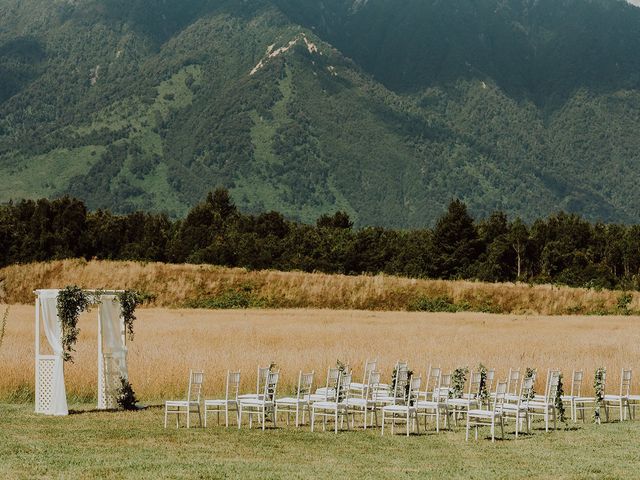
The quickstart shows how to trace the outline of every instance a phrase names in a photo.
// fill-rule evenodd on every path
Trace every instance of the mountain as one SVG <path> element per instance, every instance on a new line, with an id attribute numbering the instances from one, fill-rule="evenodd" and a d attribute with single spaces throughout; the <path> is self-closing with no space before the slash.
<path id="1" fill-rule="evenodd" d="M 0 0 L 0 200 L 69 194 L 82 198 L 91 207 L 127 212 L 137 209 L 163 211 L 178 217 L 216 186 L 229 187 L 237 204 L 246 211 L 278 210 L 293 218 L 313 222 L 320 214 L 343 209 L 359 224 L 406 228 L 432 224 L 453 197 L 462 198 L 479 217 L 498 209 L 531 220 L 561 209 L 582 214 L 590 220 L 638 222 L 640 209 L 640 135 L 640 9 L 620 0 L 209 0 Z"/>

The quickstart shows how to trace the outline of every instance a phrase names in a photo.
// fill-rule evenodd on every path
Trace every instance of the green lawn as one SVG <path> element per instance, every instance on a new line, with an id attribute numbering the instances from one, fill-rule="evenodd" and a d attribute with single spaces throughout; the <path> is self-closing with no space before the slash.
<path id="1" fill-rule="evenodd" d="M 156 407 L 136 413 L 91 411 L 91 406 L 73 406 L 79 413 L 62 418 L 40 416 L 32 413 L 32 405 L 4 405 L 0 406 L 0 478 L 243 478 L 470 478 L 637 478 L 640 465 L 640 422 L 612 423 L 599 426 L 588 424 L 546 434 L 537 423 L 534 434 L 515 441 L 510 427 L 507 440 L 493 444 L 488 440 L 465 443 L 463 429 L 439 434 L 432 432 L 408 438 L 400 435 L 380 437 L 380 430 L 333 433 L 312 432 L 285 427 L 266 431 L 213 427 L 206 429 L 162 429 L 162 408 Z"/>

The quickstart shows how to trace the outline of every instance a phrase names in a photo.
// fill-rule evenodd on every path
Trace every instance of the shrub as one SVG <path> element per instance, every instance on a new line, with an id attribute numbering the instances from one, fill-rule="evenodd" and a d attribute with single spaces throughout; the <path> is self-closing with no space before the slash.
<path id="1" fill-rule="evenodd" d="M 453 313 L 468 310 L 468 304 L 456 305 L 451 298 L 446 296 L 439 296 L 437 297 L 419 297 L 410 304 L 408 309 L 411 311 L 432 312 L 448 312 Z"/>
<path id="2" fill-rule="evenodd" d="M 137 399 L 134 391 L 130 383 L 126 378 L 121 376 L 120 381 L 121 385 L 118 389 L 116 401 L 120 408 L 124 410 L 137 410 Z"/>

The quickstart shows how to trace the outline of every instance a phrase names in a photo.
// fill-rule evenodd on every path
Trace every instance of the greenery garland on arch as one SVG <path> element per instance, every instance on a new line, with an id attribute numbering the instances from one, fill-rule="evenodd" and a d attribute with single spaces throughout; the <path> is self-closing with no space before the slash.
<path id="1" fill-rule="evenodd" d="M 78 317 L 82 313 L 89 310 L 91 302 L 90 298 L 79 286 L 68 286 L 58 292 L 57 299 L 57 313 L 62 325 L 62 337 L 63 357 L 64 361 L 69 361 L 73 362 L 72 352 L 75 351 L 74 346 L 77 340 L 80 330 L 77 326 Z"/>
<path id="2" fill-rule="evenodd" d="M 86 292 L 77 286 L 73 285 L 60 290 L 57 296 L 57 313 L 62 325 L 62 335 L 63 357 L 64 361 L 73 361 L 72 353 L 80 331 L 77 325 L 80 314 L 89 310 L 92 305 L 101 303 L 104 290 L 97 290 L 93 292 Z M 135 310 L 141 304 L 154 299 L 153 295 L 132 290 L 126 290 L 115 295 L 120 304 L 121 313 L 129 339 L 133 340 L 134 335 L 133 324 L 136 319 Z"/>
<path id="3" fill-rule="evenodd" d="M 125 290 L 125 291 L 117 293 L 116 297 L 120 303 L 121 309 L 121 315 L 124 321 L 126 331 L 130 340 L 133 340 L 134 336 L 133 324 L 136 319 L 135 311 L 138 306 L 154 299 L 153 295 L 132 290 Z"/>

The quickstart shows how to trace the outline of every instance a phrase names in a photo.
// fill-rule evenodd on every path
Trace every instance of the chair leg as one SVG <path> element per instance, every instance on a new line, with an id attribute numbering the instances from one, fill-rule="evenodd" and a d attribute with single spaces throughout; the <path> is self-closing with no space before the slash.
<path id="1" fill-rule="evenodd" d="M 501 439 L 504 440 L 504 417 L 501 416 L 500 418 L 501 434 Z"/>
<path id="2" fill-rule="evenodd" d="M 382 412 L 382 419 L 381 436 L 385 435 L 384 434 L 385 422 L 385 418 L 384 409 Z"/>
<path id="3" fill-rule="evenodd" d="M 406 436 L 409 437 L 410 435 L 410 416 L 411 415 L 407 414 L 406 421 Z"/>
<path id="4" fill-rule="evenodd" d="M 164 427 L 166 430 L 167 426 L 167 408 L 165 405 L 164 420 Z"/>
<path id="5" fill-rule="evenodd" d="M 466 429 L 465 441 L 467 441 L 467 443 L 469 439 L 470 421 L 469 416 L 467 416 Z M 436 421 L 437 423 L 437 420 Z"/>
<path id="6" fill-rule="evenodd" d="M 238 429 L 241 429 L 242 417 L 242 408 L 241 403 L 238 407 Z"/>
<path id="7" fill-rule="evenodd" d="M 311 432 L 315 431 L 314 430 L 314 425 L 315 413 L 315 409 L 312 409 L 311 414 L 311 420 L 310 418 L 311 424 Z"/>
<path id="8" fill-rule="evenodd" d="M 335 434 L 339 433 L 338 432 L 338 411 L 336 408 L 335 415 Z"/>

